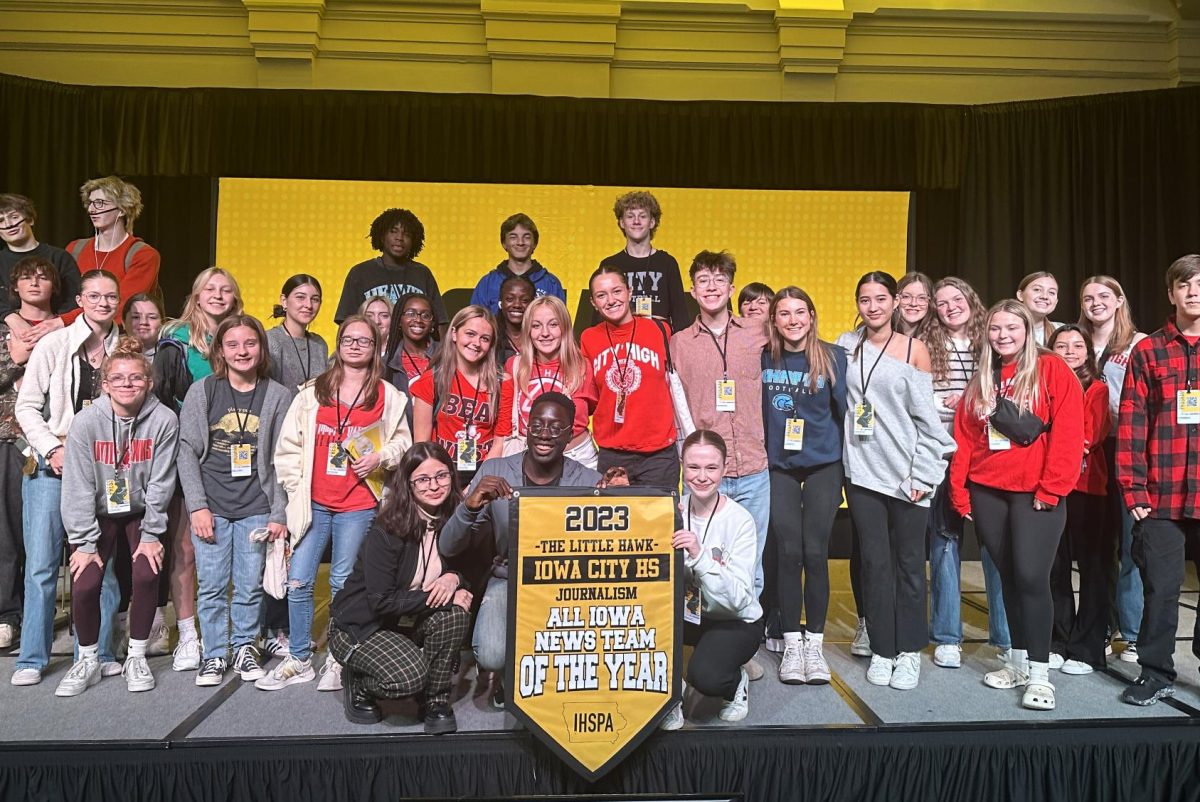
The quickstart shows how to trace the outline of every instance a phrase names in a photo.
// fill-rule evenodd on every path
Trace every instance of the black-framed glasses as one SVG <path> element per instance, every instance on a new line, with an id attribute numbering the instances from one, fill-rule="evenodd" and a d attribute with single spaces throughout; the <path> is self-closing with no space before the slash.
<path id="1" fill-rule="evenodd" d="M 372 347 L 375 343 L 374 338 L 368 337 L 356 337 L 344 336 L 338 341 L 342 347 L 348 347 L 355 345 L 364 348 Z"/>
<path id="2" fill-rule="evenodd" d="M 410 483 L 419 490 L 428 490 L 432 483 L 436 486 L 441 487 L 449 484 L 451 480 L 451 476 L 450 472 L 444 470 L 430 476 L 421 476 L 410 478 Z"/>
<path id="3" fill-rule="evenodd" d="M 403 312 L 403 317 L 409 319 L 417 319 L 428 322 L 432 321 L 434 318 L 432 311 L 423 310 L 409 309 Z"/>
<path id="4" fill-rule="evenodd" d="M 116 207 L 116 204 L 109 200 L 104 198 L 96 198 L 87 200 L 86 207 L 87 209 L 102 212 Z"/>
<path id="5" fill-rule="evenodd" d="M 558 423 L 544 424 L 538 420 L 534 420 L 529 422 L 528 429 L 529 434 L 536 437 L 547 436 L 554 438 L 558 437 L 571 429 L 571 425 Z"/>

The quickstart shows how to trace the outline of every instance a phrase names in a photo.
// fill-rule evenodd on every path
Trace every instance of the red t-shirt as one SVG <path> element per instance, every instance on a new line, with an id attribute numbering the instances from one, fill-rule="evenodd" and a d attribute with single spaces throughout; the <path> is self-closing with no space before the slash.
<path id="1" fill-rule="evenodd" d="M 430 361 L 429 355 L 423 354 L 412 355 L 401 347 L 399 354 L 399 359 L 408 378 L 410 384 L 427 372 Z"/>
<path id="2" fill-rule="evenodd" d="M 345 476 L 329 475 L 329 462 L 330 444 L 336 442 L 340 444 L 382 418 L 385 392 L 381 384 L 376 402 L 371 408 L 365 409 L 359 406 L 349 411 L 349 418 L 345 405 L 340 403 L 335 406 L 320 405 L 317 413 L 311 495 L 312 501 L 336 512 L 360 511 L 374 508 L 378 501 L 365 481 L 358 478 L 349 465 L 349 458 L 344 459 Z M 339 417 L 341 428 L 339 436 Z"/>
<path id="3" fill-rule="evenodd" d="M 495 421 L 494 407 L 484 386 L 474 387 L 461 371 L 457 371 L 447 397 L 438 399 L 440 406 L 435 401 L 434 371 L 428 370 L 410 385 L 410 395 L 436 408 L 432 439 L 443 446 L 453 460 L 457 460 L 457 439 L 459 434 L 466 431 L 469 424 L 474 424 L 477 441 L 478 462 L 482 463 L 490 451 L 494 437 Z"/>
<path id="4" fill-rule="evenodd" d="M 675 443 L 674 409 L 667 380 L 667 341 L 671 332 L 664 322 L 635 317 L 630 323 L 619 327 L 603 322 L 584 331 L 581 337 L 581 350 L 592 371 L 585 394 L 594 399 L 593 430 L 597 444 L 602 448 L 639 453 L 652 453 Z M 619 394 L 623 391 L 626 397 L 623 423 L 615 422 L 614 413 Z"/>
<path id="5" fill-rule="evenodd" d="M 73 255 L 80 242 L 84 243 L 81 252 L 75 257 L 81 275 L 101 268 L 117 276 L 122 307 L 128 298 L 140 293 L 153 293 L 157 287 L 161 256 L 157 250 L 140 239 L 130 235 L 112 251 L 97 252 L 95 237 L 73 241 L 65 249 Z M 62 315 L 63 322 L 68 325 L 82 312 L 79 308 Z M 128 252 L 137 241 L 144 244 L 133 255 L 127 271 L 125 265 Z M 121 323 L 121 316 L 119 311 L 115 321 Z"/>
<path id="6" fill-rule="evenodd" d="M 532 365 L 525 390 L 519 394 L 518 419 L 518 432 L 522 437 L 527 435 L 529 415 L 533 401 L 544 392 L 554 391 L 566 394 L 565 382 L 560 373 L 560 364 L 558 360 Z M 505 377 L 501 386 L 499 411 L 495 427 L 495 436 L 504 437 L 513 434 L 512 420 L 517 356 L 512 356 L 505 365 Z M 577 436 L 587 429 L 589 404 L 584 389 L 590 378 L 585 370 L 584 381 L 573 396 L 576 406 L 572 437 Z"/>

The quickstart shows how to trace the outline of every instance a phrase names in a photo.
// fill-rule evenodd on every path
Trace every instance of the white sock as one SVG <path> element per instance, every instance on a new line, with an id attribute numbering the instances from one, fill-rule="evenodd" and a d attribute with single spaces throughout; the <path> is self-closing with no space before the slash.
<path id="1" fill-rule="evenodd" d="M 1028 665 L 1030 682 L 1049 684 L 1049 666 L 1048 662 L 1042 662 L 1030 661 Z"/>
<path id="2" fill-rule="evenodd" d="M 810 643 L 814 643 L 819 646 L 823 644 L 823 633 L 806 632 L 806 638 Z"/>
<path id="3" fill-rule="evenodd" d="M 158 630 L 164 623 L 165 611 L 165 607 L 157 607 L 155 613 L 152 624 L 152 631 Z"/>
<path id="4" fill-rule="evenodd" d="M 1029 673 L 1029 667 L 1028 654 L 1027 650 L 1012 648 L 1010 654 L 1010 665 L 1017 670 L 1023 673 Z"/>
<path id="5" fill-rule="evenodd" d="M 784 632 L 783 636 L 785 644 L 792 643 L 798 644 L 802 642 L 804 638 L 803 632 L 798 631 L 793 632 Z"/>
<path id="6" fill-rule="evenodd" d="M 148 639 L 144 640 L 131 639 L 129 641 L 127 656 L 131 658 L 134 657 L 145 657 L 146 649 L 148 643 Z"/>
<path id="7" fill-rule="evenodd" d="M 82 645 L 79 646 L 79 659 L 82 660 L 98 661 L 98 655 L 99 643 L 88 646 Z"/>
<path id="8" fill-rule="evenodd" d="M 180 618 L 177 622 L 180 641 L 193 640 L 197 639 L 196 626 L 194 617 Z"/>

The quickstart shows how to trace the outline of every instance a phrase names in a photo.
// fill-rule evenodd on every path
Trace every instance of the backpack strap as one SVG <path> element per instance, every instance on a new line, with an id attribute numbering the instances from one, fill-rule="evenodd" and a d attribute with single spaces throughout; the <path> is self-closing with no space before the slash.
<path id="1" fill-rule="evenodd" d="M 667 334 L 666 328 L 662 321 L 656 318 L 650 318 L 659 330 L 664 342 L 664 349 L 666 357 L 666 365 L 667 371 L 673 373 L 674 369 L 669 344 L 669 338 Z"/>
<path id="2" fill-rule="evenodd" d="M 74 260 L 78 261 L 83 252 L 86 250 L 88 239 L 85 238 L 72 241 L 68 246 L 68 251 Z"/>

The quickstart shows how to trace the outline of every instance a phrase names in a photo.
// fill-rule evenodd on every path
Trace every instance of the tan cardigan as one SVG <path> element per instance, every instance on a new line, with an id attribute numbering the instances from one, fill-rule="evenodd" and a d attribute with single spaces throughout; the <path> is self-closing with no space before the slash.
<path id="1" fill-rule="evenodd" d="M 311 487 L 315 445 L 316 418 L 319 405 L 316 398 L 314 382 L 309 382 L 299 392 L 293 400 L 285 418 L 274 452 L 275 473 L 288 498 L 286 514 L 290 545 L 294 549 L 310 528 L 312 516 Z M 405 413 L 409 398 L 389 383 L 381 382 L 384 394 L 384 404 L 381 422 L 385 442 L 380 451 L 382 467 L 389 470 L 395 467 L 413 442 Z"/>

